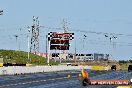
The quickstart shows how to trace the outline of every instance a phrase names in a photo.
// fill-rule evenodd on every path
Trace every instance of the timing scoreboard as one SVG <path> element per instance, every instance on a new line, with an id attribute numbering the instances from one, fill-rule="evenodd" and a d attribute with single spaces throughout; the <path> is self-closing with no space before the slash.
<path id="1" fill-rule="evenodd" d="M 70 44 L 70 40 L 73 40 L 74 38 L 74 33 L 65 33 L 55 32 L 51 32 L 49 33 L 48 34 L 48 40 L 50 43 L 50 50 L 69 50 Z"/>

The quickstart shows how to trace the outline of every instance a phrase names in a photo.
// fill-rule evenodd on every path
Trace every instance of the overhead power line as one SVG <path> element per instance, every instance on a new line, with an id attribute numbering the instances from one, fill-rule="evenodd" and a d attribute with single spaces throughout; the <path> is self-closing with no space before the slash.
<path id="1" fill-rule="evenodd" d="M 90 33 L 100 35 L 110 35 L 123 36 L 132 36 L 132 34 L 128 34 L 118 33 L 114 33 L 100 32 L 87 30 L 76 29 L 70 28 L 69 27 L 68 31 L 72 31 L 84 33 Z M 61 30 L 65 30 L 62 28 L 48 27 L 44 26 L 44 28 L 50 29 Z"/>

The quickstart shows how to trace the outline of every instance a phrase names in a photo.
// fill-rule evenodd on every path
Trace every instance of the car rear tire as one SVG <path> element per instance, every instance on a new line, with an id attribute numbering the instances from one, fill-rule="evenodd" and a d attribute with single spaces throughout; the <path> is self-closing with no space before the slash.
<path id="1" fill-rule="evenodd" d="M 90 80 L 86 78 L 85 77 L 82 81 L 82 86 L 86 86 L 91 84 Z"/>

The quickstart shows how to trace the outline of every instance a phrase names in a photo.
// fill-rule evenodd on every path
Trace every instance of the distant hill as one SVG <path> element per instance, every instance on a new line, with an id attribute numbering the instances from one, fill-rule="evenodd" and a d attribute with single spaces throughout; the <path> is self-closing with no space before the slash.
<path id="1" fill-rule="evenodd" d="M 23 51 L 8 50 L 0 50 L 0 58 L 3 58 L 3 63 L 11 63 L 26 64 L 27 63 L 35 65 L 47 65 L 47 59 L 43 57 L 30 53 L 31 62 L 29 59 L 28 61 L 28 53 Z M 59 63 L 50 60 L 50 65 L 56 65 Z"/>

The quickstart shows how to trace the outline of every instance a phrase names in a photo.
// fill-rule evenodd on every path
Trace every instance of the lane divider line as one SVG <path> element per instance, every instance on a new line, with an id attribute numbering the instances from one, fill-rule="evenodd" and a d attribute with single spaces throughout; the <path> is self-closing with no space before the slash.
<path id="1" fill-rule="evenodd" d="M 69 78 L 67 77 L 59 77 L 61 78 L 56 78 L 52 79 L 42 80 L 32 81 L 20 83 L 14 84 L 2 85 L 1 84 L 0 88 L 4 87 L 15 86 L 20 85 L 24 85 L 28 84 L 41 82 L 45 82 L 49 80 L 53 80 L 60 79 L 58 80 Z M 74 77 L 76 77 L 75 75 Z M 72 77 L 73 77 L 73 76 L 72 75 Z"/>

